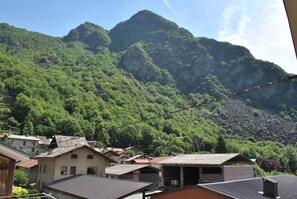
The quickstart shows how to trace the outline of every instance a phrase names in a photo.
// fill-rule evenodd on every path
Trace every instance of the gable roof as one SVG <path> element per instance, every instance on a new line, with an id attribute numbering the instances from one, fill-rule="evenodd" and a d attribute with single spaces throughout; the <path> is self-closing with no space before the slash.
<path id="1" fill-rule="evenodd" d="M 107 147 L 106 146 L 106 150 L 111 150 L 117 153 L 117 154 L 121 154 L 125 152 L 123 148 Z"/>
<path id="2" fill-rule="evenodd" d="M 30 160 L 16 164 L 16 166 L 26 168 L 31 168 L 38 165 L 38 160 L 32 159 Z"/>
<path id="3" fill-rule="evenodd" d="M 2 155 L 11 159 L 13 159 L 17 161 L 25 161 L 29 160 L 29 155 L 25 153 L 24 152 L 14 148 L 0 141 L 0 155 Z"/>
<path id="4" fill-rule="evenodd" d="M 6 138 L 10 139 L 25 140 L 23 141 L 27 140 L 34 141 L 39 141 L 39 139 L 33 136 L 19 135 L 14 135 L 6 134 L 2 139 L 2 141 L 6 139 Z"/>
<path id="5" fill-rule="evenodd" d="M 121 175 L 134 171 L 145 168 L 152 168 L 156 170 L 160 170 L 159 169 L 148 165 L 130 164 L 120 164 L 113 166 L 105 169 L 105 173 L 111 175 Z"/>
<path id="6" fill-rule="evenodd" d="M 123 180 L 119 180 L 107 178 L 91 176 L 81 175 L 75 175 L 77 176 L 72 176 L 64 179 L 55 181 L 52 183 L 46 185 L 45 187 L 49 189 L 60 191 L 67 194 L 77 197 L 81 198 L 98 199 L 110 199 L 123 198 L 137 192 L 144 190 L 153 183 L 138 182 Z"/>
<path id="7" fill-rule="evenodd" d="M 268 198 L 265 196 L 263 196 L 263 182 L 262 178 L 251 178 L 253 179 L 248 179 L 231 181 L 215 183 L 203 184 L 197 185 L 209 189 L 209 190 L 224 194 L 225 195 L 240 199 L 246 198 L 261 199 Z M 278 182 L 278 193 L 281 199 L 297 199 L 297 193 L 296 191 L 297 187 L 297 176 L 289 175 L 280 175 L 278 176 L 271 176 L 272 179 Z"/>
<path id="8" fill-rule="evenodd" d="M 50 148 L 63 147 L 67 147 L 80 146 L 85 145 L 90 146 L 84 137 L 70 136 L 59 135 L 55 135 L 50 143 Z"/>
<path id="9" fill-rule="evenodd" d="M 167 159 L 159 162 L 160 164 L 167 165 L 221 165 L 234 158 L 238 158 L 251 164 L 253 163 L 247 158 L 246 158 L 238 153 L 231 153 L 229 154 L 183 154 L 173 157 Z"/>
<path id="10" fill-rule="evenodd" d="M 116 163 L 116 161 L 101 153 L 86 145 L 82 145 L 82 146 L 63 147 L 59 147 L 49 151 L 36 156 L 34 157 L 37 158 L 54 158 L 67 153 L 71 152 L 80 148 L 85 148 L 93 152 L 93 153 L 98 155 L 112 162 L 112 163 Z"/>

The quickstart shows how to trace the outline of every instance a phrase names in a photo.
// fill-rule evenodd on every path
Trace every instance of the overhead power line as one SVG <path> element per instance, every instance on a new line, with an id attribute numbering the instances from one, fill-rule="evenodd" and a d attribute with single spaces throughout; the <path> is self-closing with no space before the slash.
<path id="1" fill-rule="evenodd" d="M 190 104 L 185 107 L 169 112 L 151 117 L 146 119 L 138 120 L 140 121 L 133 122 L 123 125 L 116 127 L 115 128 L 115 129 L 122 128 L 129 126 L 138 124 L 142 122 L 149 121 L 154 119 L 166 117 L 173 114 L 188 110 L 194 108 L 200 108 L 207 105 L 217 102 L 223 101 L 229 99 L 233 97 L 242 95 L 252 91 L 258 90 L 267 87 L 272 86 L 272 85 L 284 82 L 295 79 L 297 79 L 297 75 L 291 75 L 293 76 L 289 76 L 281 78 L 277 80 L 272 81 L 264 84 L 249 88 L 245 89 L 217 98 L 206 101 L 200 103 L 196 103 Z"/>

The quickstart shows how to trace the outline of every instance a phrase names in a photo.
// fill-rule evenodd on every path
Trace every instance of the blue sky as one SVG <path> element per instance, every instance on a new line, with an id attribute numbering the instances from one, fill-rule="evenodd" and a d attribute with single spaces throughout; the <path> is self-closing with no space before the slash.
<path id="1" fill-rule="evenodd" d="M 54 36 L 65 36 L 70 30 L 87 21 L 97 24 L 108 30 L 112 28 L 118 23 L 128 19 L 137 12 L 144 9 L 150 10 L 160 15 L 169 20 L 173 21 L 178 25 L 187 29 L 197 37 L 202 36 L 212 38 L 221 41 L 227 41 L 231 43 L 247 47 L 256 58 L 273 62 L 284 68 L 287 72 L 297 74 L 297 63 L 289 28 L 282 0 L 28 0 L 24 1 L 18 0 L 0 0 L 0 23 L 4 22 L 17 27 Z"/>

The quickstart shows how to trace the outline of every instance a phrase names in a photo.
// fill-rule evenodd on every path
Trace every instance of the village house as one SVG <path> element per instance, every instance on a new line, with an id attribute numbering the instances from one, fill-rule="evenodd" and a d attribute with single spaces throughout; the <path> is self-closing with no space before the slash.
<path id="1" fill-rule="evenodd" d="M 160 178 L 159 173 L 160 169 L 149 165 L 143 165 L 145 164 L 140 165 L 132 164 L 120 164 L 113 166 L 105 169 L 106 177 L 114 178 L 115 179 L 124 179 L 136 181 L 147 182 L 152 183 L 152 184 L 149 188 L 150 190 L 154 190 L 158 188 L 159 186 Z"/>
<path id="2" fill-rule="evenodd" d="M 37 179 L 37 189 L 42 190 L 44 185 L 45 184 L 73 175 L 79 174 L 99 176 L 105 176 L 105 168 L 116 162 L 110 158 L 97 151 L 90 147 L 85 145 L 80 145 L 76 146 L 60 147 L 52 149 L 45 153 L 36 156 L 39 160 L 38 172 Z"/>
<path id="3" fill-rule="evenodd" d="M 184 154 L 169 158 L 160 162 L 162 170 L 162 187 L 166 189 L 174 187 L 181 187 L 193 185 L 200 183 L 218 182 L 225 181 L 241 179 L 250 178 L 254 177 L 254 169 L 253 162 L 247 158 L 239 154 L 236 153 L 232 154 Z"/>
<path id="4" fill-rule="evenodd" d="M 259 178 L 254 178 L 238 180 L 224 182 L 212 183 L 201 184 L 168 191 L 149 195 L 150 199 L 181 199 L 179 198 L 188 199 L 242 199 L 251 198 L 255 199 L 280 198 L 293 199 L 297 198 L 296 186 L 297 182 L 297 177 L 292 175 L 278 175 L 280 176 L 275 176 Z"/>
<path id="5" fill-rule="evenodd" d="M 12 146 L 13 147 L 18 149 L 32 156 L 36 155 L 39 152 L 37 151 L 43 147 L 39 145 L 39 139 L 33 136 L 17 135 L 12 135 L 6 134 L 2 139 L 2 141 Z"/>
<path id="6" fill-rule="evenodd" d="M 0 197 L 2 196 L 8 198 L 11 196 L 13 184 L 13 180 L 15 167 L 16 162 L 20 162 L 29 160 L 29 155 L 6 144 L 2 142 L 0 142 Z"/>

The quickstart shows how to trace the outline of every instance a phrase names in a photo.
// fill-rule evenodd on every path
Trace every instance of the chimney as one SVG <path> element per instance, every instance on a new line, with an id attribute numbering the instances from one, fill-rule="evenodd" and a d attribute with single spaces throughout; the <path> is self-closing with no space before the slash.
<path id="1" fill-rule="evenodd" d="M 272 179 L 272 178 L 267 177 L 263 177 L 263 195 L 268 197 L 275 198 L 279 198 L 278 191 L 278 183 L 277 181 Z"/>

